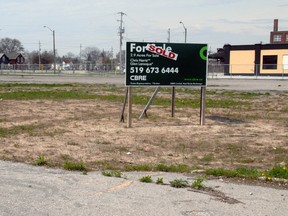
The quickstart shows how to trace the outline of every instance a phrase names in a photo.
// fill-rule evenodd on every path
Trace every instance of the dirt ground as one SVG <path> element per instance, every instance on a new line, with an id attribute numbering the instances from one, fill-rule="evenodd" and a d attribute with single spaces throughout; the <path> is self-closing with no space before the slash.
<path id="1" fill-rule="evenodd" d="M 38 156 L 43 155 L 51 165 L 62 167 L 65 161 L 83 161 L 92 169 L 102 169 L 104 164 L 111 164 L 118 166 L 141 164 L 184 164 L 198 169 L 219 168 L 253 167 L 263 169 L 271 168 L 277 164 L 288 165 L 288 109 L 287 104 L 288 92 L 274 92 L 268 95 L 264 94 L 254 98 L 247 109 L 236 108 L 208 108 L 206 111 L 205 126 L 199 126 L 199 108 L 176 108 L 175 118 L 171 118 L 170 107 L 152 105 L 148 113 L 148 118 L 138 119 L 144 106 L 133 105 L 133 117 L 132 128 L 127 128 L 126 117 L 124 123 L 120 122 L 122 103 L 96 99 L 66 100 L 0 100 L 0 124 L 2 129 L 10 130 L 9 134 L 1 137 L 0 148 L 0 159 L 18 161 L 32 164 Z"/>

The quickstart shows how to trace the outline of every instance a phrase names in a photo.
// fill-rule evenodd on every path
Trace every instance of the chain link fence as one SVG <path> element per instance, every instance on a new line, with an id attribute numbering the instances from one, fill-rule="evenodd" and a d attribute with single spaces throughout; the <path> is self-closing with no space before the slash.
<path id="1" fill-rule="evenodd" d="M 98 66 L 91 64 L 76 64 L 70 65 L 66 64 L 60 65 L 58 63 L 54 71 L 53 65 L 49 64 L 18 64 L 14 65 L 0 64 L 0 75 L 29 75 L 56 75 L 54 74 L 63 75 L 109 75 L 113 74 L 118 75 L 124 75 L 126 70 L 122 71 L 116 69 L 115 66 L 109 65 L 104 65 Z M 279 69 L 271 70 L 265 72 L 265 70 L 261 69 L 260 65 L 236 65 L 214 64 L 208 64 L 208 77 L 213 78 L 232 77 L 238 75 L 245 76 L 255 76 L 255 77 L 265 75 L 273 76 L 277 76 L 288 77 L 288 70 L 286 66 L 280 65 L 274 67 Z M 249 70 L 244 69 L 246 68 L 250 68 Z M 243 70 L 239 70 L 240 67 Z"/>
<path id="2" fill-rule="evenodd" d="M 99 74 L 97 75 L 113 74 L 117 73 L 118 74 L 122 74 L 124 73 L 120 71 L 113 68 L 112 65 L 105 65 L 97 66 L 90 64 L 75 64 L 71 65 L 65 64 L 60 64 L 62 65 L 57 64 L 55 70 L 54 69 L 53 65 L 49 64 L 23 64 L 11 65 L 4 64 L 0 65 L 0 74 L 5 75 L 15 75 L 20 74 L 24 75 L 26 74 L 35 75 L 39 74 L 40 75 L 51 75 L 56 74 L 61 75 L 59 74 L 67 75 L 71 74 L 72 75 L 80 75 Z"/>

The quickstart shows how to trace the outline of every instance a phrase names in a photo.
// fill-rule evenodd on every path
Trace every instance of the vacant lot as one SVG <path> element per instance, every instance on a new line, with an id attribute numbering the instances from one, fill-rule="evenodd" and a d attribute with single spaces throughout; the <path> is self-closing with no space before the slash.
<path id="1" fill-rule="evenodd" d="M 135 165 L 146 165 L 161 164 L 172 165 L 183 164 L 196 169 L 246 167 L 264 169 L 270 168 L 277 164 L 288 164 L 288 92 L 253 92 L 214 90 L 208 90 L 207 95 L 206 123 L 203 127 L 199 125 L 199 89 L 177 88 L 175 117 L 171 118 L 170 105 L 171 90 L 163 87 L 148 112 L 148 118 L 138 119 L 143 109 L 153 92 L 154 88 L 133 88 L 133 123 L 132 128 L 127 128 L 126 123 L 119 123 L 126 88 L 110 85 L 99 85 L 61 84 L 57 85 L 27 84 L 1 84 L 0 89 L 0 159 L 32 163 L 40 156 L 44 156 L 50 165 L 62 167 L 66 161 L 84 162 L 90 169 L 123 168 Z"/>

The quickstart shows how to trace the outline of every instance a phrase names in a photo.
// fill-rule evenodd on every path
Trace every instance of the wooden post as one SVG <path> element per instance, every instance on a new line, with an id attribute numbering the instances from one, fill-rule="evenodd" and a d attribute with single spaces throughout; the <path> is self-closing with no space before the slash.
<path id="1" fill-rule="evenodd" d="M 206 86 L 201 86 L 201 97 L 200 101 L 201 99 L 200 104 L 200 124 L 202 127 L 205 123 L 205 117 L 206 101 Z"/>
<path id="2" fill-rule="evenodd" d="M 132 87 L 129 86 L 128 89 L 128 113 L 127 120 L 128 118 L 127 123 L 127 127 L 130 128 L 132 127 Z"/>
<path id="3" fill-rule="evenodd" d="M 122 108 L 122 110 L 120 118 L 120 122 L 124 122 L 124 116 L 126 104 L 128 95 L 128 88 L 126 87 L 125 95 L 124 102 Z"/>
<path id="4" fill-rule="evenodd" d="M 160 89 L 159 85 L 155 90 L 147 104 L 141 114 L 139 118 L 140 119 L 145 115 L 147 118 L 147 112 L 149 108 L 156 96 Z"/>
<path id="5" fill-rule="evenodd" d="M 172 89 L 172 93 L 171 104 L 171 116 L 174 117 L 175 111 L 175 88 L 173 85 Z"/>

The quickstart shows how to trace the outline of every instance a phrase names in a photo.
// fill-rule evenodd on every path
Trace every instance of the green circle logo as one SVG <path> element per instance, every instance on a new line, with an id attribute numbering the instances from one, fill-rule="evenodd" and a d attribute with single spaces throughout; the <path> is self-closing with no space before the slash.
<path id="1" fill-rule="evenodd" d="M 207 60 L 207 56 L 205 55 L 205 51 L 207 51 L 207 46 L 203 46 L 205 47 L 202 47 L 199 54 L 200 54 L 201 60 L 202 58 L 205 62 Z"/>

